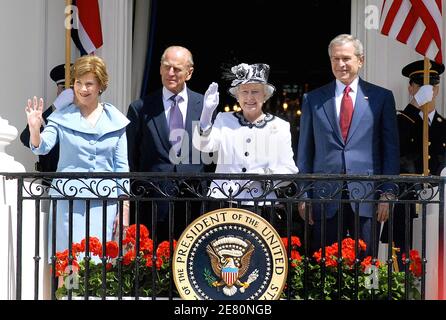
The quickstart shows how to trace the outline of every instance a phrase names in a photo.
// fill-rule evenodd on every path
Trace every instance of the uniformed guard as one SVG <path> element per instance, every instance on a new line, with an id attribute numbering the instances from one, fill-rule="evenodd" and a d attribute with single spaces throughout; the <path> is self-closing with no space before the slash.
<path id="1" fill-rule="evenodd" d="M 440 75 L 444 72 L 445 68 L 443 64 L 439 64 L 431 61 L 432 66 L 429 72 L 429 85 L 423 85 L 423 79 L 424 61 L 420 60 L 409 64 L 402 69 L 402 74 L 409 78 L 409 93 L 412 97 L 410 102 L 403 111 L 398 112 L 398 120 L 400 143 L 401 173 L 419 174 L 423 174 L 423 112 L 420 110 L 422 105 L 432 100 L 428 111 L 429 123 L 429 148 L 428 167 L 430 175 L 440 175 L 441 171 L 446 165 L 445 157 L 446 153 L 446 120 L 435 109 L 435 99 L 438 95 L 439 91 Z"/>
<path id="2" fill-rule="evenodd" d="M 435 110 L 435 99 L 439 94 L 440 75 L 445 71 L 445 65 L 431 61 L 431 68 L 429 71 L 429 85 L 423 85 L 424 60 L 419 60 L 406 65 L 402 70 L 402 75 L 409 78 L 409 84 L 408 89 L 411 99 L 409 103 L 404 110 L 398 112 L 397 118 L 399 130 L 400 148 L 400 174 L 423 174 L 423 113 L 420 107 L 428 102 L 433 101 L 429 106 L 428 113 L 429 123 L 428 138 L 429 136 L 428 148 L 429 152 L 428 161 L 428 169 L 430 175 L 439 175 L 446 164 L 446 120 Z M 397 204 L 394 210 L 393 233 L 394 246 L 400 249 L 399 257 L 406 249 L 405 238 L 405 205 Z M 382 242 L 388 242 L 387 222 L 381 236 Z M 411 223 L 408 229 L 410 233 L 410 242 L 407 247 L 411 249 L 412 245 L 413 224 Z M 411 203 L 410 210 L 411 222 L 416 215 L 415 205 Z M 410 193 L 405 199 L 414 200 L 418 197 L 414 193 Z M 400 186 L 404 188 L 408 186 Z"/>

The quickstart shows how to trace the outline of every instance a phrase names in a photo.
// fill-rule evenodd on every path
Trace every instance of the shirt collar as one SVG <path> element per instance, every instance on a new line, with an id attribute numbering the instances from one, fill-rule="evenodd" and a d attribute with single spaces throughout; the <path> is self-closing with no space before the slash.
<path id="1" fill-rule="evenodd" d="M 359 77 L 356 77 L 349 85 L 351 89 L 352 92 L 357 93 L 358 84 L 359 80 Z M 337 79 L 336 80 L 336 92 L 341 93 L 343 93 L 346 86 L 346 85 L 342 83 L 342 82 Z"/>
<path id="2" fill-rule="evenodd" d="M 436 110 L 435 109 L 429 113 L 428 116 L 429 120 L 429 124 L 432 124 L 433 122 Z M 421 118 L 422 120 L 423 118 L 423 112 L 421 111 L 420 110 L 419 114 Z"/>
<path id="3" fill-rule="evenodd" d="M 175 95 L 174 93 L 169 90 L 165 87 L 163 87 L 163 99 L 164 101 L 168 101 L 173 95 Z M 185 101 L 187 96 L 187 88 L 185 83 L 183 90 L 176 95 L 181 97 L 183 101 Z"/>

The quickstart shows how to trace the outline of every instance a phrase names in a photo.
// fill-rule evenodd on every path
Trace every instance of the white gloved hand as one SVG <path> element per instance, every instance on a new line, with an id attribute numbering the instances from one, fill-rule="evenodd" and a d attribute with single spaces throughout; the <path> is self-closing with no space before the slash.
<path id="1" fill-rule="evenodd" d="M 422 85 L 414 96 L 414 98 L 418 104 L 420 107 L 428 102 L 432 101 L 433 97 L 433 86 L 431 85 Z"/>
<path id="2" fill-rule="evenodd" d="M 74 98 L 74 96 L 73 89 L 69 88 L 67 89 L 66 89 L 59 94 L 53 104 L 56 109 L 59 109 L 63 107 L 67 106 L 73 102 Z"/>
<path id="3" fill-rule="evenodd" d="M 213 81 L 208 88 L 204 96 L 204 99 L 202 113 L 200 119 L 200 126 L 202 130 L 207 130 L 212 124 L 212 116 L 219 103 L 219 99 L 218 84 Z"/>

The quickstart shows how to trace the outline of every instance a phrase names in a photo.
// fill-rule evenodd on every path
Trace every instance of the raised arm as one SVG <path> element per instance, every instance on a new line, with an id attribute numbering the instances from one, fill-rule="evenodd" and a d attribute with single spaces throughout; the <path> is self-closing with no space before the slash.
<path id="1" fill-rule="evenodd" d="M 218 84 L 213 81 L 208 88 L 204 96 L 204 99 L 202 113 L 200 119 L 200 126 L 203 132 L 211 128 L 212 124 L 212 118 L 213 114 L 217 107 L 219 103 L 219 99 Z"/>
<path id="2" fill-rule="evenodd" d="M 29 98 L 25 110 L 27 116 L 27 120 L 30 133 L 30 143 L 35 147 L 39 147 L 41 141 L 40 132 L 40 128 L 44 120 L 42 116 L 43 110 L 43 99 L 41 98 L 38 100 L 36 96 L 34 96 L 32 102 Z"/>

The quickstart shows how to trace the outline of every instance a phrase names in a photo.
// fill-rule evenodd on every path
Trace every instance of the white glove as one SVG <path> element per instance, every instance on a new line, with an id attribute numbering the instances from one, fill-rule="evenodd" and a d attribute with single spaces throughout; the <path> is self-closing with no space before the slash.
<path id="1" fill-rule="evenodd" d="M 219 99 L 218 84 L 213 81 L 208 88 L 204 96 L 204 99 L 202 113 L 200 119 L 200 126 L 202 130 L 207 130 L 212 124 L 212 116 L 219 103 Z"/>
<path id="2" fill-rule="evenodd" d="M 414 96 L 415 99 L 419 106 L 421 106 L 427 103 L 428 102 L 432 101 L 433 97 L 433 86 L 431 85 L 422 85 Z"/>
<path id="3" fill-rule="evenodd" d="M 74 96 L 73 89 L 69 88 L 67 89 L 66 89 L 59 94 L 53 104 L 56 109 L 59 109 L 63 107 L 67 106 L 73 102 L 74 98 Z"/>

